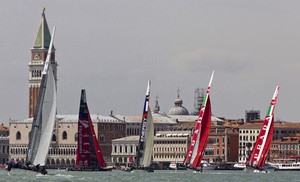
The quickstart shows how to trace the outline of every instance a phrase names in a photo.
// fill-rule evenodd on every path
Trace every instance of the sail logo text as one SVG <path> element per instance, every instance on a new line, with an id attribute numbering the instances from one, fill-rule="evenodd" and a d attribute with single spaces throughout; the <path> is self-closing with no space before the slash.
<path id="1" fill-rule="evenodd" d="M 141 142 L 144 142 L 145 141 L 145 137 L 146 125 L 147 120 L 145 116 L 143 119 L 142 125 L 141 136 Z"/>
<path id="2" fill-rule="evenodd" d="M 85 128 L 88 128 L 89 125 L 87 120 L 79 120 L 80 124 Z"/>

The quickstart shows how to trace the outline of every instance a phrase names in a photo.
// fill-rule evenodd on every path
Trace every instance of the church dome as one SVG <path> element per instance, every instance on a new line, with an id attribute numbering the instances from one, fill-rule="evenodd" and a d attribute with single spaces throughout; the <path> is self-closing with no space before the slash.
<path id="1" fill-rule="evenodd" d="M 189 115 L 189 113 L 187 109 L 183 106 L 182 107 L 183 101 L 179 98 L 179 94 L 178 92 L 178 97 L 176 98 L 174 102 L 174 106 L 169 110 L 168 115 Z"/>

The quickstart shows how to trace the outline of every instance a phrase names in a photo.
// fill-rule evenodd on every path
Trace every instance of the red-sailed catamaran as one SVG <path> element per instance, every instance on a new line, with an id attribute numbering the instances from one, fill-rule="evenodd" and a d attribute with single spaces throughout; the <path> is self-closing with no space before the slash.
<path id="1" fill-rule="evenodd" d="M 83 170 L 104 171 L 110 170 L 112 169 L 105 168 L 106 164 L 102 155 L 98 141 L 96 137 L 89 111 L 86 98 L 86 91 L 82 88 L 81 93 L 80 104 L 78 120 L 78 127 L 77 144 L 77 148 L 76 163 L 77 167 L 73 170 Z"/>
<path id="2" fill-rule="evenodd" d="M 274 111 L 279 91 L 279 86 L 276 87 L 276 88 L 269 107 L 262 126 L 259 134 L 252 150 L 249 158 L 247 163 L 251 168 L 258 169 L 262 169 L 268 156 L 270 148 L 273 135 L 274 127 Z"/>
<path id="3" fill-rule="evenodd" d="M 200 166 L 203 155 L 205 151 L 206 146 L 208 137 L 210 131 L 211 117 L 212 116 L 210 98 L 210 90 L 214 74 L 213 70 L 211 77 L 205 96 L 201 107 L 199 116 L 194 129 L 194 133 L 191 140 L 191 144 L 187 153 L 187 155 L 184 162 L 184 165 L 188 166 L 192 169 L 196 169 Z"/>

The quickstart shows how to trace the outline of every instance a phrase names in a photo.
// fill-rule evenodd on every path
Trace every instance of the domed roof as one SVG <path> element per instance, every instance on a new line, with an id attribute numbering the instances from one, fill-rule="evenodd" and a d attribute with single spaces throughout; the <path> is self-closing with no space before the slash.
<path id="1" fill-rule="evenodd" d="M 184 107 L 183 106 L 179 107 L 180 106 L 175 106 L 173 107 L 169 110 L 168 115 L 189 115 L 189 114 L 188 110 Z"/>
<path id="2" fill-rule="evenodd" d="M 178 96 L 175 100 L 174 102 L 174 106 L 169 110 L 168 115 L 189 115 L 189 113 L 187 109 L 183 106 L 182 107 L 183 101 L 180 99 L 179 94 L 179 90 L 178 92 Z"/>

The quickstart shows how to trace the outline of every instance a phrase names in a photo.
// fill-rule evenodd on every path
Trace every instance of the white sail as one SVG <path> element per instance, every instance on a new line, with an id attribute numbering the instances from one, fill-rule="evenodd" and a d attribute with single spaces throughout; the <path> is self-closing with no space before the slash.
<path id="1" fill-rule="evenodd" d="M 154 143 L 154 127 L 152 114 L 150 109 L 148 105 L 148 115 L 146 125 L 146 137 L 145 148 L 143 157 L 141 166 L 145 167 L 149 167 L 151 165 L 152 161 L 152 155 Z"/>
<path id="2" fill-rule="evenodd" d="M 53 40 L 55 31 L 55 27 L 54 27 L 51 40 L 50 45 L 43 72 L 39 95 L 35 115 L 33 121 L 29 142 L 27 157 L 27 162 L 32 163 L 30 164 L 44 166 L 45 164 L 46 157 L 48 153 L 49 148 L 52 136 L 53 129 L 55 121 L 56 109 L 56 86 L 55 79 L 52 67 L 50 64 L 51 55 L 53 46 Z"/>
<path id="3" fill-rule="evenodd" d="M 41 166 L 45 165 L 45 160 L 48 153 L 49 148 L 52 136 L 52 134 L 54 126 L 56 113 L 56 89 L 55 80 L 52 68 L 52 66 L 50 66 L 48 71 L 47 80 L 47 87 L 46 85 L 44 100 L 43 105 L 42 122 L 43 120 L 42 128 L 40 136 L 40 143 L 37 151 L 36 156 L 33 162 L 34 166 L 40 164 Z"/>

